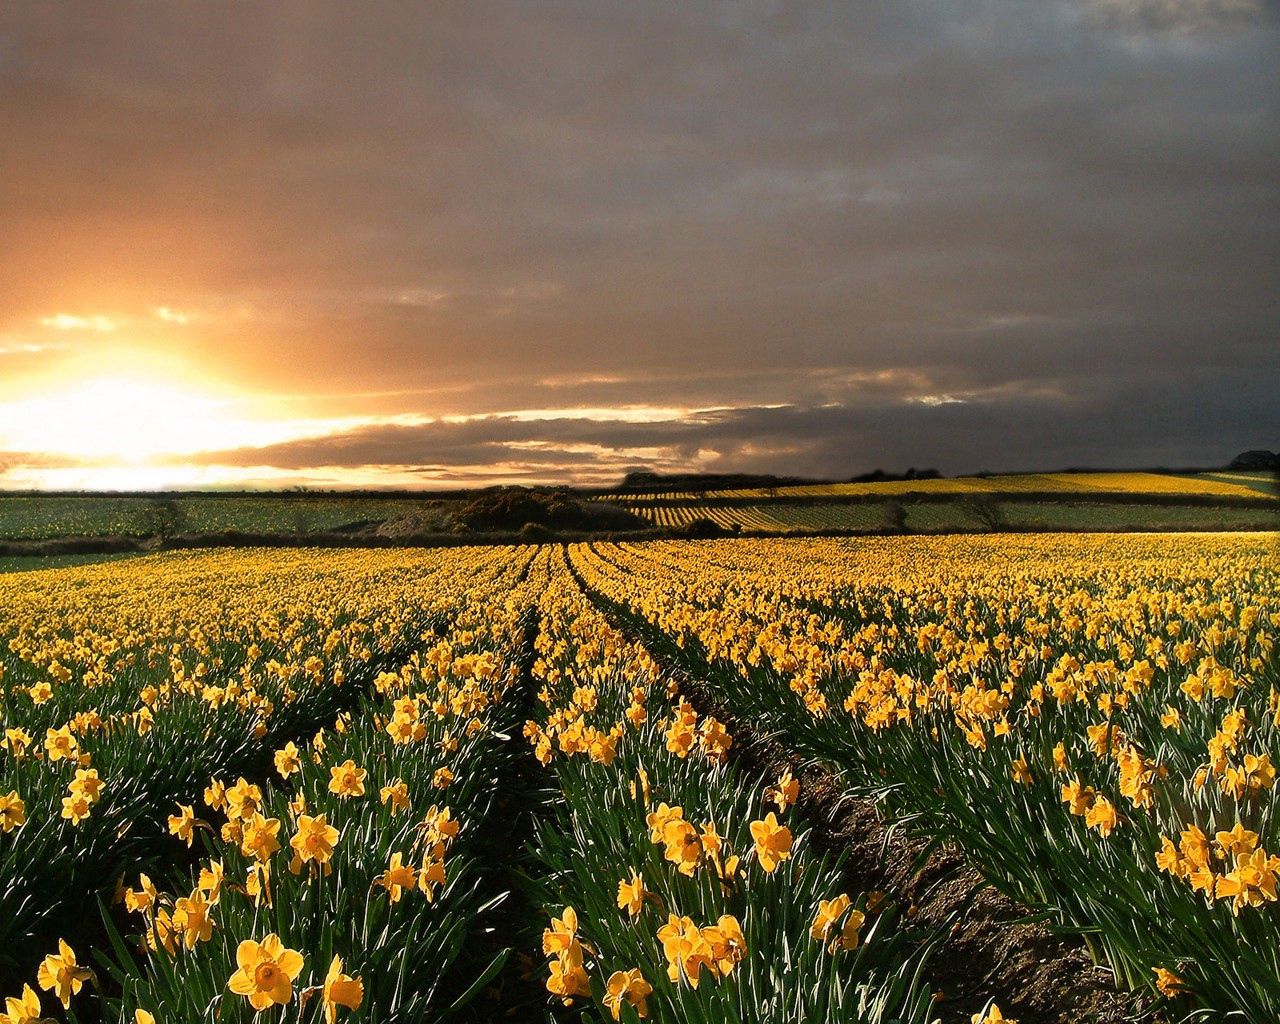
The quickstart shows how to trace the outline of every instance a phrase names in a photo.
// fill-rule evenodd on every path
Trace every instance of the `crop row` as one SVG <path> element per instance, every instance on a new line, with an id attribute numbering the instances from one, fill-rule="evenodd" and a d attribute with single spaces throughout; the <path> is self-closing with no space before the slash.
<path id="1" fill-rule="evenodd" d="M 1280 622 L 1276 561 L 1268 538 L 1056 538 L 1019 538 L 668 544 L 575 549 L 573 558 L 607 596 L 633 609 L 729 709 L 777 735 L 790 748 L 837 772 L 857 792 L 879 798 L 886 813 L 961 849 L 995 886 L 1066 928 L 1082 932 L 1123 982 L 1254 1022 L 1280 1019 L 1280 930 L 1275 901 L 1280 859 L 1280 818 L 1275 809 L 1275 766 L 1280 760 L 1275 640 Z"/>
<path id="2" fill-rule="evenodd" d="M 612 626 L 578 585 L 557 551 L 540 602 L 535 666 L 540 712 L 525 733 L 555 782 L 560 804 L 539 828 L 536 847 L 547 874 L 545 903 L 552 919 L 542 941 L 549 968 L 548 989 L 564 1002 L 587 1001 L 594 1019 L 700 1022 L 841 1020 L 923 1022 L 931 1020 L 931 994 L 922 977 L 923 948 L 882 893 L 844 892 L 841 863 L 810 851 L 809 828 L 794 808 L 799 782 L 789 776 L 767 781 L 739 768 L 730 756 L 733 738 L 714 717 L 700 716 L 640 646 Z"/>
<path id="3" fill-rule="evenodd" d="M 306 756 L 319 766 L 322 752 L 374 741 L 369 726 L 382 711 L 365 696 L 395 697 L 393 681 L 507 680 L 510 642 L 489 631 L 515 614 L 496 616 L 528 557 L 493 548 L 463 558 L 422 555 L 330 560 L 299 553 L 175 558 L 86 570 L 70 588 L 53 585 L 12 594 L 5 695 L 6 752 L 0 786 L 8 810 L 0 846 L 8 977 L 29 982 L 35 959 L 69 928 L 96 939 L 85 904 L 119 890 L 124 874 L 174 877 L 188 871 L 192 841 L 210 829 L 194 810 L 203 792 L 208 811 L 227 811 L 223 791 L 249 792 L 265 807 L 276 791 L 258 786 L 280 754 L 337 714 L 343 730 L 335 742 L 317 734 Z M 442 719 L 468 751 L 476 742 L 450 718 L 447 701 Z M 231 814 L 220 839 L 239 841 Z M 367 753 L 383 762 L 389 752 L 372 744 Z M 481 637 L 492 650 L 467 652 Z M 218 849 L 215 859 L 224 866 L 235 861 Z M 231 883 L 244 889 L 252 883 L 242 875 Z M 184 845 L 171 836 L 177 820 Z M 342 709 L 361 708 L 355 719 Z"/>
<path id="4" fill-rule="evenodd" d="M 0 948 L 5 1024 L 39 1019 L 62 1004 L 69 1020 L 182 1020 L 401 1021 L 481 1015 L 480 1005 L 523 1012 L 521 954 L 542 954 L 544 996 L 557 1019 L 691 1021 L 934 1020 L 928 953 L 933 943 L 888 894 L 866 892 L 797 804 L 797 778 L 764 774 L 725 722 L 745 721 L 927 840 L 952 844 L 997 888 L 1065 931 L 1078 932 L 1123 985 L 1166 999 L 1171 1010 L 1253 1022 L 1280 1020 L 1280 817 L 1277 813 L 1279 566 L 1269 537 L 1025 537 L 717 541 L 413 551 L 177 554 L 0 580 Z"/>

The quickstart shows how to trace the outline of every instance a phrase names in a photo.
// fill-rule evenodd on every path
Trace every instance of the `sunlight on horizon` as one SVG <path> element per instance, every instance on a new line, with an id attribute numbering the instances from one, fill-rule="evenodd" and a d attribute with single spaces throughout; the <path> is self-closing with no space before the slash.
<path id="1" fill-rule="evenodd" d="M 192 373 L 149 371 L 89 373 L 64 381 L 48 380 L 0 403 L 0 452 L 13 456 L 31 456 L 33 464 L 9 465 L 1 475 L 7 488 L 137 490 L 197 487 L 226 487 L 249 478 L 255 486 L 284 486 L 294 483 L 298 474 L 268 466 L 230 466 L 188 461 L 211 453 L 260 448 L 340 432 L 368 422 L 362 417 L 310 418 L 272 414 L 270 397 L 237 390 Z"/>
<path id="2" fill-rule="evenodd" d="M 252 408 L 252 402 L 238 395 L 152 374 L 103 374 L 48 387 L 33 394 L 0 403 L 0 448 L 12 452 L 30 452 L 76 459 L 110 459 L 138 464 L 162 455 L 181 455 L 226 448 L 269 444 L 280 438 L 282 432 Z"/>
<path id="3" fill-rule="evenodd" d="M 64 379 L 49 378 L 31 383 L 7 399 L 0 399 L 0 453 L 8 457 L 8 466 L 0 459 L 0 487 L 6 490 L 107 491 L 152 491 L 176 489 L 265 489 L 298 486 L 326 488 L 409 488 L 455 483 L 485 486 L 503 482 L 537 483 L 537 473 L 526 466 L 450 467 L 412 464 L 283 466 L 271 464 L 273 446 L 320 440 L 370 428 L 420 426 L 438 422 L 458 426 L 490 415 L 430 416 L 413 412 L 366 415 L 309 416 L 296 414 L 298 396 L 276 396 L 237 389 L 179 365 L 120 372 L 83 372 Z M 511 410 L 495 415 L 515 421 L 592 418 L 623 423 L 657 422 L 676 418 L 689 411 L 663 407 L 630 407 Z M 516 443 L 509 447 L 541 452 L 543 442 Z M 262 462 L 248 454 L 261 449 Z"/>

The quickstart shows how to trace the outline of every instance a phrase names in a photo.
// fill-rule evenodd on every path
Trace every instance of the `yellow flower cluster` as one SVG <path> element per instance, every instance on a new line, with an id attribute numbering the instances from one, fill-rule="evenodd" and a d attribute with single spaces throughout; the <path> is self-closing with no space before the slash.
<path id="1" fill-rule="evenodd" d="M 834 975 L 821 958 L 856 948 L 873 899 L 861 910 L 847 893 L 827 898 L 838 876 L 824 869 L 815 873 L 791 824 L 779 819 L 800 799 L 801 782 L 788 770 L 762 790 L 736 775 L 732 763 L 733 738 L 720 719 L 700 712 L 650 655 L 639 636 L 624 634 L 606 617 L 570 571 L 563 552 L 549 552 L 534 566 L 544 587 L 538 606 L 535 674 L 543 715 L 526 723 L 525 734 L 536 755 L 565 789 L 574 817 L 564 830 L 583 837 L 576 853 L 588 862 L 568 873 L 612 874 L 618 879 L 611 906 L 600 906 L 593 888 L 566 887 L 569 905 L 557 904 L 543 938 L 548 992 L 565 1003 L 594 997 L 617 1019 L 625 1002 L 645 1017 L 656 995 L 665 1019 L 682 1019 L 685 991 L 730 1004 L 760 983 L 774 957 L 791 942 L 806 980 L 800 986 Z M 816 1006 L 834 1008 L 841 1001 L 817 984 Z M 748 922 L 766 939 L 766 949 L 751 949 Z M 813 917 L 796 917 L 787 909 L 803 900 Z M 858 984 L 836 971 L 836 985 Z M 644 951 L 639 967 L 633 966 L 636 947 Z"/>
<path id="2" fill-rule="evenodd" d="M 1269 537 L 929 537 L 604 544 L 439 551 L 231 552 L 167 555 L 41 575 L 33 584 L 0 576 L 0 891 L 14 894 L 0 937 L 35 983 L 7 1000 L 0 1024 L 39 1019 L 39 989 L 67 1004 L 93 979 L 71 949 L 22 948 L 49 908 L 33 897 L 49 879 L 71 877 L 72 897 L 88 899 L 117 881 L 96 874 L 121 851 L 142 851 L 152 877 L 131 871 L 119 894 L 149 952 L 127 986 L 138 1022 L 173 1004 L 198 1016 L 218 998 L 251 1010 L 316 1001 L 331 1024 L 343 1007 L 387 1016 L 403 992 L 386 973 L 389 947 L 442 956 L 448 928 L 414 928 L 415 915 L 468 915 L 470 848 L 518 723 L 509 693 L 533 676 L 524 736 L 557 796 L 536 853 L 548 867 L 547 989 L 555 1000 L 590 1000 L 613 1017 L 680 1016 L 759 989 L 782 948 L 801 976 L 814 1020 L 851 1000 L 869 962 L 894 946 L 891 904 L 842 890 L 839 872 L 809 853 L 800 781 L 788 770 L 764 783 L 744 776 L 729 720 L 839 766 L 851 784 L 948 835 L 995 881 L 1067 925 L 1103 935 L 1120 966 L 1169 998 L 1199 997 L 1212 1009 L 1269 1017 L 1267 964 L 1202 965 L 1187 918 L 1198 913 L 1224 948 L 1248 935 L 1274 940 L 1280 846 L 1276 775 L 1280 729 L 1280 562 Z M 362 950 L 338 925 L 354 912 L 378 945 Z M 905 983 L 894 988 L 903 1020 L 928 1019 Z M 168 835 L 149 836 L 137 823 L 167 818 Z M 992 1004 L 977 1019 L 1005 1020 Z"/>
<path id="3" fill-rule="evenodd" d="M 1170 965 L 1195 961 L 1195 942 L 1159 905 L 1163 873 L 1239 916 L 1273 906 L 1280 877 L 1280 814 L 1275 796 L 1280 677 L 1275 670 L 1280 624 L 1280 561 L 1270 535 L 1148 536 L 1127 535 L 880 538 L 687 542 L 576 546 L 568 552 L 575 575 L 666 640 L 690 671 L 704 674 L 741 716 L 767 715 L 762 727 L 821 746 L 871 788 L 898 781 L 902 811 L 946 815 L 981 867 L 1076 927 L 1096 927 L 1089 900 L 1118 927 L 1134 929 L 1111 948 L 1119 957 L 1140 946 L 1164 961 L 1124 964 L 1154 974 L 1161 991 L 1207 993 L 1226 1011 L 1262 966 L 1240 967 L 1239 985 L 1205 968 L 1171 981 Z M 1082 895 L 1075 873 L 1088 869 L 1104 880 L 1119 864 L 1150 897 L 1126 922 L 1104 884 Z M 1017 832 L 989 839 L 966 823 L 983 816 L 1006 827 L 1026 815 Z M 1040 858 L 1010 869 L 1004 850 L 1031 843 Z M 755 848 L 762 868 L 772 860 L 764 823 Z M 1047 833 L 1032 807 L 1060 806 Z M 1057 874 L 1064 845 L 1078 862 Z M 954 811 L 935 802 L 947 789 Z"/>
<path id="4" fill-rule="evenodd" d="M 721 915 L 715 924 L 699 928 L 691 918 L 671 914 L 666 924 L 659 929 L 657 935 L 668 963 L 668 979 L 674 982 L 682 979 L 697 989 L 701 972 L 705 968 L 712 977 L 727 977 L 736 965 L 747 956 L 747 947 L 738 920 L 731 915 Z"/>
<path id="5" fill-rule="evenodd" d="M 359 687 L 369 695 L 356 714 L 342 711 L 307 742 L 288 740 L 269 755 L 281 784 L 234 774 L 215 776 L 168 814 L 168 833 L 187 848 L 203 843 L 209 852 L 188 887 L 170 895 L 145 874 L 118 892 L 125 909 L 141 917 L 143 946 L 170 963 L 158 971 L 126 961 L 142 1022 L 161 1004 L 182 1016 L 199 1017 L 210 998 L 245 998 L 255 1011 L 290 1002 L 321 1004 L 325 1021 L 362 1004 L 369 978 L 345 971 L 342 955 L 325 957 L 329 973 L 308 983 L 305 975 L 318 950 L 289 942 L 289 935 L 315 935 L 317 908 L 343 906 L 348 885 L 381 888 L 396 903 L 408 885 L 431 901 L 445 898 L 449 851 L 463 828 L 452 807 L 427 796 L 455 786 L 465 808 L 492 779 L 475 773 L 502 741 L 492 739 L 492 716 L 517 675 L 523 601 L 502 610 L 525 562 L 514 549 L 481 549 L 467 553 L 340 554 L 332 567 L 311 553 L 245 553 L 171 557 L 134 562 L 134 583 L 105 567 L 55 576 L 0 623 L 9 633 L 3 681 L 33 715 L 46 715 L 50 687 L 73 717 L 47 726 L 43 746 L 32 742 L 38 716 L 8 724 L 0 769 L 32 793 L 50 791 L 35 772 L 66 772 L 61 815 L 76 830 L 88 829 L 124 777 L 100 775 L 95 756 L 112 743 L 130 751 L 141 779 L 163 762 L 169 741 L 204 736 L 212 750 L 223 750 L 220 734 L 249 736 L 246 747 L 224 747 L 242 764 L 261 748 L 281 708 L 290 707 L 289 721 L 307 722 L 307 704 L 327 707 L 335 688 Z M 66 1005 L 91 977 L 65 945 L 42 963 L 37 981 Z M 0 789 L 0 835 L 25 830 L 34 811 L 21 789 Z M 405 932 L 414 918 L 397 917 L 376 927 L 377 942 L 435 951 L 433 936 Z M 39 1000 L 29 988 L 5 1010 L 12 1020 L 33 1021 Z M 379 976 L 373 990 L 382 1007 L 415 993 Z M 264 907 L 289 927 L 264 937 L 253 931 Z M 347 911 L 322 915 L 321 932 L 343 935 Z M 226 991 L 201 993 L 201 980 L 217 973 L 226 963 Z M 117 588 L 119 601 L 98 605 L 107 586 Z M 346 954 L 363 960 L 377 950 L 347 948 Z M 138 796 L 138 777 L 128 777 L 128 791 Z M 361 913 L 382 914 L 370 900 Z M 158 790 L 173 781 L 157 773 Z"/>
<path id="6" fill-rule="evenodd" d="M 1259 906 L 1276 900 L 1277 877 L 1280 872 L 1280 857 L 1270 854 L 1258 845 L 1259 835 L 1238 823 L 1231 829 L 1217 832 L 1212 843 L 1198 826 L 1193 825 L 1183 830 L 1177 846 L 1167 837 L 1161 837 L 1162 848 L 1156 855 L 1156 864 L 1161 870 L 1187 882 L 1210 901 L 1229 900 L 1232 912 L 1238 914 L 1242 908 Z"/>

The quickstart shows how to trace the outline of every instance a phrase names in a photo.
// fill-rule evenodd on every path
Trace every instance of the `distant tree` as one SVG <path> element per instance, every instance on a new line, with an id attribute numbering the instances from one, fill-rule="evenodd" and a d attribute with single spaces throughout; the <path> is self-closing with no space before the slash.
<path id="1" fill-rule="evenodd" d="M 140 516 L 144 531 L 148 534 L 164 540 L 181 533 L 187 526 L 186 510 L 178 500 L 170 497 L 153 499 L 143 509 Z"/>
<path id="2" fill-rule="evenodd" d="M 1001 529 L 1004 524 L 1002 511 L 998 503 L 990 497 L 982 496 L 968 499 L 962 505 L 963 510 L 987 529 L 993 532 Z"/>
<path id="3" fill-rule="evenodd" d="M 905 532 L 907 528 L 906 519 L 906 510 L 901 501 L 891 500 L 884 507 L 886 521 L 888 528 L 900 532 Z"/>
<path id="4" fill-rule="evenodd" d="M 1248 470 L 1280 470 L 1280 453 L 1259 449 L 1241 453 L 1232 460 L 1228 467 L 1229 469 Z"/>
<path id="5" fill-rule="evenodd" d="M 527 522 L 519 529 L 519 535 L 522 541 L 528 543 L 547 543 L 556 540 L 556 534 L 541 523 L 533 522 Z"/>
<path id="6" fill-rule="evenodd" d="M 724 536 L 727 531 L 713 520 L 703 517 L 697 517 L 673 531 L 681 536 L 696 539 L 704 539 Z"/>

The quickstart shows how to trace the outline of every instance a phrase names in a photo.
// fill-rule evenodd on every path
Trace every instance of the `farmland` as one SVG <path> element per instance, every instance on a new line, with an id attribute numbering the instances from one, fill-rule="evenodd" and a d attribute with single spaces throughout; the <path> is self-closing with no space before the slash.
<path id="1" fill-rule="evenodd" d="M 1087 531 L 1274 530 L 1280 516 L 1275 474 L 1233 472 L 1190 474 L 1156 473 L 1076 472 L 917 479 L 702 490 L 613 492 L 603 498 L 625 507 L 661 529 L 681 529 L 701 520 L 728 531 L 767 533 L 841 532 L 854 533 L 901 532 L 938 533 L 1002 530 L 1037 531 Z"/>
<path id="2" fill-rule="evenodd" d="M 1274 473 L 1223 472 L 1186 474 L 1146 472 L 1075 472 L 995 475 L 948 478 L 927 478 L 845 483 L 821 483 L 763 488 L 756 487 L 701 491 L 661 492 L 636 496 L 632 500 L 747 498 L 777 498 L 890 497 L 925 494 L 998 494 L 1015 493 L 1106 494 L 1250 497 L 1261 491 L 1269 492 Z M 610 497 L 620 501 L 630 496 L 615 491 Z"/>
<path id="3" fill-rule="evenodd" d="M 566 488 L 501 488 L 443 493 L 254 492 L 147 494 L 0 494 L 0 557 L 136 552 L 157 547 L 305 543 L 321 545 L 502 542 L 519 539 L 581 540 L 589 536 L 748 534 L 849 534 L 995 532 L 1268 531 L 1280 526 L 1280 486 L 1274 473 L 1226 471 L 1200 474 L 1077 472 L 727 488 L 714 486 L 710 477 L 699 491 L 645 487 L 603 492 Z M 532 538 L 519 536 L 525 527 L 541 532 Z"/>
<path id="4" fill-rule="evenodd" d="M 265 494 L 267 495 L 183 496 L 175 500 L 180 528 L 194 533 L 311 531 L 328 530 L 366 521 L 387 519 L 417 507 L 422 503 L 370 498 Z M 156 530 L 153 520 L 157 500 L 145 495 L 73 495 L 0 494 L 0 540 L 38 540 L 67 536 L 145 535 Z"/>
<path id="5" fill-rule="evenodd" d="M 1264 530 L 1274 527 L 1280 519 L 1280 508 L 1129 504 L 1121 502 L 1055 501 L 988 501 L 980 505 L 953 500 L 850 502 L 795 501 L 727 504 L 715 502 L 640 503 L 633 510 L 660 528 L 685 529 L 700 520 L 709 521 L 723 530 L 774 533 L 841 531 L 855 533 L 896 532 L 980 532 L 995 529 L 1050 531 L 1225 530 Z"/>
<path id="6" fill-rule="evenodd" d="M 606 1021 L 1117 1021 L 1139 1017 L 1280 1020 L 1280 824 L 1274 792 L 1280 753 L 1280 559 L 1272 533 L 1205 535 L 1034 534 L 634 541 L 428 549 L 214 549 L 0 575 L 0 994 L 9 1022 L 45 1016 L 114 1021 L 380 1021 L 535 1019 Z M 959 945 L 969 933 L 1007 928 L 1012 944 L 1029 926 L 985 920 L 967 897 L 941 913 L 918 875 L 935 849 L 1009 911 L 1043 929 L 1023 975 L 1009 974 L 1010 948 L 987 964 Z M 1053 982 L 1053 963 L 1076 963 L 1070 982 Z M 849 807 L 861 809 L 854 830 L 834 826 Z"/>

